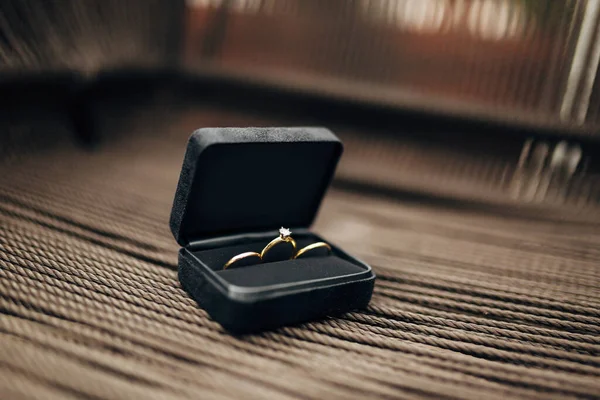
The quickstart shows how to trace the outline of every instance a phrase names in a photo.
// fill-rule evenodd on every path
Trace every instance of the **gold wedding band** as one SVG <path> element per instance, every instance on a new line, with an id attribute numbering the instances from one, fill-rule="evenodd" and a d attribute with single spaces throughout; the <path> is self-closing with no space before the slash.
<path id="1" fill-rule="evenodd" d="M 267 244 L 260 254 L 261 259 L 264 260 L 265 256 L 270 250 L 276 246 L 281 243 L 289 243 L 293 246 L 292 258 L 296 251 L 297 245 L 294 239 L 290 236 L 291 232 L 289 229 L 281 227 L 279 230 L 279 236 Z"/>
<path id="2" fill-rule="evenodd" d="M 298 250 L 293 258 L 296 259 L 300 257 L 306 253 L 315 249 L 324 248 L 328 250 L 328 254 L 332 253 L 332 249 L 330 245 L 324 242 L 318 242 L 311 244 L 299 250 Z"/>
<path id="3" fill-rule="evenodd" d="M 262 262 L 262 259 L 260 254 L 256 252 L 245 252 L 240 254 L 239 254 L 230 259 L 224 266 L 223 268 L 224 270 L 228 268 L 234 264 L 244 260 L 248 260 L 252 258 L 258 258 L 258 262 Z"/>

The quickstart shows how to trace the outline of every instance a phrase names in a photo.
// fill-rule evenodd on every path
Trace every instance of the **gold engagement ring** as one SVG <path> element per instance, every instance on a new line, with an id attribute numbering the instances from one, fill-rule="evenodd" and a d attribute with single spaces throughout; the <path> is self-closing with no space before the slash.
<path id="1" fill-rule="evenodd" d="M 274 239 L 266 245 L 260 254 L 262 260 L 264 261 L 268 253 L 281 244 L 286 243 L 291 245 L 292 249 L 291 254 L 289 258 L 293 258 L 296 252 L 297 245 L 295 241 L 291 236 L 291 230 L 287 228 L 281 227 L 279 230 L 279 236 Z"/>

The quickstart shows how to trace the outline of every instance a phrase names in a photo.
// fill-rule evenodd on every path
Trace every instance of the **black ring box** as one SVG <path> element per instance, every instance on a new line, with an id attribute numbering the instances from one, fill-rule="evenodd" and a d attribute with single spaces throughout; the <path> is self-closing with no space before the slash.
<path id="1" fill-rule="evenodd" d="M 367 306 L 372 294 L 375 276 L 370 266 L 348 254 L 328 240 L 318 236 L 309 230 L 334 173 L 342 151 L 342 145 L 338 138 L 326 128 L 206 128 L 195 131 L 189 139 L 171 215 L 170 225 L 173 235 L 182 247 L 179 252 L 179 279 L 184 290 L 202 306 L 214 320 L 233 333 L 250 333 L 336 314 Z M 234 255 L 248 251 L 259 251 L 277 235 L 279 226 L 290 228 L 299 248 L 323 240 L 332 246 L 332 253 L 293 260 L 288 259 L 223 270 L 223 265 Z"/>

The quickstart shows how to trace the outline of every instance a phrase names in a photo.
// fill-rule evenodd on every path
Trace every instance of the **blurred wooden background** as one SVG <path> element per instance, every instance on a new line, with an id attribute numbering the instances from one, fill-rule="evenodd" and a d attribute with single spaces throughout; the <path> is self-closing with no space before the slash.
<path id="1" fill-rule="evenodd" d="M 596 79 L 600 49 L 597 41 L 600 7 L 595 0 L 537 1 L 515 0 L 361 0 L 349 1 L 283 0 L 89 1 L 6 1 L 0 7 L 0 90 L 6 111 L 16 104 L 52 102 L 52 108 L 63 104 L 82 142 L 93 143 L 96 139 L 89 128 L 100 122 L 95 99 L 141 90 L 148 101 L 169 92 L 169 99 L 179 104 L 211 101 L 210 96 L 244 104 L 246 108 L 272 107 L 279 101 L 296 108 L 295 123 L 322 123 L 346 125 L 348 152 L 339 176 L 361 185 L 504 205 L 544 207 L 555 213 L 565 209 L 592 214 L 600 196 L 597 190 L 600 172 L 597 161 L 598 95 Z M 369 127 L 368 132 L 351 128 L 359 123 Z"/>

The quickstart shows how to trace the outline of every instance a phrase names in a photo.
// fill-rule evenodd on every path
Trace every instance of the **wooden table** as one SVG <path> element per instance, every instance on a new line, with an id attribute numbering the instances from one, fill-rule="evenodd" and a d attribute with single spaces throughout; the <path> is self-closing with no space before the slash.
<path id="1" fill-rule="evenodd" d="M 209 111 L 188 118 L 174 129 L 164 130 L 165 123 L 121 126 L 124 134 L 109 137 L 94 151 L 81 149 L 56 132 L 57 142 L 7 158 L 0 169 L 0 396 L 4 398 L 322 398 L 438 398 L 585 397 L 600 396 L 600 230 L 595 223 L 562 223 L 539 215 L 531 217 L 490 208 L 382 197 L 335 188 L 326 197 L 314 229 L 372 265 L 378 276 L 370 308 L 337 317 L 251 336 L 233 337 L 225 332 L 180 288 L 176 274 L 178 246 L 168 230 L 168 217 L 190 126 L 252 125 L 252 117 L 219 116 Z"/>

